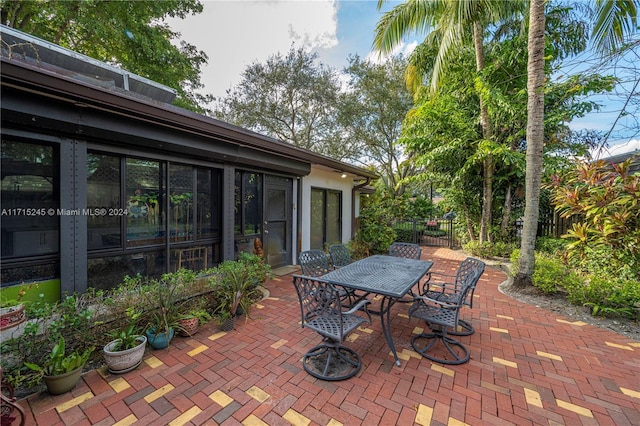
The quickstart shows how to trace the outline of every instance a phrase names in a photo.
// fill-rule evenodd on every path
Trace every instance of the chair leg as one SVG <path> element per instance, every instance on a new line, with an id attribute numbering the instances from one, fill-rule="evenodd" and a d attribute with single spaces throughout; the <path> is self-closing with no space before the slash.
<path id="1" fill-rule="evenodd" d="M 309 350 L 303 357 L 303 366 L 306 372 L 315 377 L 322 380 L 333 381 L 343 380 L 352 377 L 358 373 L 361 367 L 361 360 L 358 354 L 352 349 L 340 344 L 331 342 L 325 342 Z"/>
<path id="2" fill-rule="evenodd" d="M 472 335 L 475 331 L 473 326 L 470 322 L 462 320 L 458 320 L 458 326 L 457 330 L 448 330 L 447 334 L 455 336 L 467 336 Z"/>
<path id="3" fill-rule="evenodd" d="M 453 365 L 461 364 L 467 362 L 470 358 L 470 352 L 462 343 L 447 336 L 446 327 L 433 329 L 431 333 L 424 333 L 414 336 L 411 341 L 412 346 L 416 352 L 420 353 L 424 357 L 433 361 L 444 364 Z M 446 350 L 454 359 L 450 359 L 446 354 L 441 358 L 427 353 L 439 342 L 442 342 L 443 346 Z M 427 343 L 423 346 L 419 346 L 417 341 L 421 339 L 426 339 Z"/>

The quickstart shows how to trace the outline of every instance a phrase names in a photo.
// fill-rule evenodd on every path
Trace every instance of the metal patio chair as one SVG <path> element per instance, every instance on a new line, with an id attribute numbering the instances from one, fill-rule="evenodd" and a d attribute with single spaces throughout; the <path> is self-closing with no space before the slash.
<path id="1" fill-rule="evenodd" d="M 299 256 L 299 263 L 301 267 L 302 275 L 310 277 L 318 277 L 330 272 L 329 260 L 327 255 L 323 250 L 314 250 L 302 251 Z"/>
<path id="2" fill-rule="evenodd" d="M 329 252 L 333 268 L 337 269 L 352 263 L 349 250 L 345 245 L 341 244 L 334 244 L 329 247 Z M 349 302 L 344 304 L 346 306 L 351 306 L 357 301 L 358 301 L 367 295 L 358 295 L 355 290 L 347 288 L 344 289 L 345 294 L 342 294 L 344 301 L 344 296 L 348 297 Z"/>
<path id="3" fill-rule="evenodd" d="M 391 256 L 407 258 L 419 260 L 421 256 L 421 249 L 419 245 L 414 243 L 394 242 L 389 248 L 389 255 Z"/>
<path id="4" fill-rule="evenodd" d="M 415 296 L 413 305 L 409 308 L 409 317 L 425 320 L 427 326 L 431 329 L 431 333 L 422 333 L 413 337 L 411 343 L 414 350 L 426 358 L 439 363 L 452 365 L 466 363 L 470 357 L 470 352 L 461 342 L 450 337 L 447 330 L 457 330 L 460 322 L 460 312 L 462 308 L 469 305 L 465 302 L 468 294 L 472 289 L 478 277 L 478 270 L 473 270 L 459 282 L 458 298 L 448 300 L 444 299 L 440 300 L 430 298 L 426 296 Z M 428 353 L 440 341 L 446 351 L 444 356 L 439 356 Z M 419 342 L 427 340 L 423 345 Z"/>
<path id="5" fill-rule="evenodd" d="M 389 254 L 390 256 L 406 258 L 411 259 L 420 260 L 422 251 L 421 247 L 418 244 L 401 242 L 395 242 L 390 245 L 389 250 Z M 406 299 L 402 299 L 401 302 L 404 303 L 411 303 L 412 299 Z M 415 294 L 412 289 L 408 294 L 413 298 Z"/>
<path id="6" fill-rule="evenodd" d="M 299 263 L 301 267 L 301 274 L 308 277 L 319 277 L 326 274 L 332 270 L 329 265 L 329 259 L 327 255 L 324 251 L 316 249 L 301 252 L 299 256 Z M 348 289 L 340 288 L 340 294 L 342 301 L 343 299 L 344 306 L 351 306 L 356 297 L 352 289 Z"/>
<path id="7" fill-rule="evenodd" d="M 348 379 L 358 373 L 361 367 L 361 360 L 359 355 L 352 349 L 342 344 L 347 336 L 361 325 L 367 323 L 371 324 L 371 317 L 366 308 L 368 300 L 362 300 L 348 311 L 344 311 L 341 302 L 340 292 L 331 284 L 318 278 L 293 275 L 293 283 L 297 292 L 300 304 L 303 328 L 309 328 L 322 336 L 322 343 L 310 349 L 303 357 L 303 368 L 311 375 L 319 379 L 332 381 Z M 357 313 L 366 313 L 367 318 Z"/>
<path id="8" fill-rule="evenodd" d="M 329 252 L 334 269 L 347 265 L 351 263 L 350 253 L 348 248 L 342 244 L 335 244 L 330 246 L 329 247 Z"/>
<path id="9" fill-rule="evenodd" d="M 473 306 L 473 297 L 478 280 L 485 270 L 485 263 L 472 257 L 468 257 L 459 264 L 455 275 L 446 274 L 438 272 L 430 272 L 428 280 L 422 284 L 423 288 L 421 289 L 420 294 L 431 299 L 453 303 L 462 303 L 472 308 Z M 448 334 L 459 336 L 466 336 L 474 333 L 474 328 L 470 322 L 460 319 L 458 328 L 449 330 Z M 467 292 L 466 296 L 462 299 L 462 289 L 463 283 L 467 282 L 467 277 L 473 273 L 475 278 L 471 284 L 471 289 Z"/>

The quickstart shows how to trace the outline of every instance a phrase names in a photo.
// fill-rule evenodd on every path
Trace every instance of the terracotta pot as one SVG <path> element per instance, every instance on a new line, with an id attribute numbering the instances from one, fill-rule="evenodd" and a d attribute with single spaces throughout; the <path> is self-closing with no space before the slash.
<path id="1" fill-rule="evenodd" d="M 122 374 L 137 368 L 141 363 L 145 352 L 145 348 L 147 340 L 146 336 L 139 336 L 135 339 L 140 342 L 137 347 L 121 351 L 112 351 L 118 340 L 113 341 L 104 346 L 103 353 L 105 361 L 110 372 L 116 374 Z"/>
<path id="2" fill-rule="evenodd" d="M 52 395 L 57 395 L 65 393 L 73 389 L 81 378 L 82 373 L 84 365 L 72 371 L 61 375 L 49 376 L 43 376 L 43 379 L 47 387 L 48 392 Z"/>
<path id="3" fill-rule="evenodd" d="M 199 322 L 198 318 L 189 318 L 187 319 L 183 319 L 179 320 L 181 328 L 179 332 L 181 336 L 189 337 L 194 335 L 198 330 Z"/>
<path id="4" fill-rule="evenodd" d="M 0 308 L 0 330 L 2 330 L 14 327 L 21 323 L 25 321 L 26 317 L 24 310 L 25 306 L 22 304 L 10 307 Z"/>

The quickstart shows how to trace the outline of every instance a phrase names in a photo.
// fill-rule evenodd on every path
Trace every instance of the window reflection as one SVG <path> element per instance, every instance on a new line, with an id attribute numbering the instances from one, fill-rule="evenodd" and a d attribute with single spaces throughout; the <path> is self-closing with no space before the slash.
<path id="1" fill-rule="evenodd" d="M 219 173 L 212 170 L 199 168 L 197 172 L 197 230 L 199 239 L 218 236 L 220 232 L 220 227 L 219 202 L 220 186 Z"/>
<path id="2" fill-rule="evenodd" d="M 87 207 L 93 211 L 104 209 L 113 212 L 121 208 L 121 177 L 120 158 L 116 156 L 89 153 L 87 157 Z M 110 214 L 98 215 L 87 215 L 88 237 L 88 249 L 95 249 L 117 247 L 121 246 L 121 214 Z"/>
<path id="3" fill-rule="evenodd" d="M 154 161 L 133 159 L 127 158 L 126 163 L 127 229 L 127 246 L 136 246 L 163 243 L 165 234 L 164 225 L 166 219 L 164 195 L 166 186 L 164 176 L 165 164 Z"/>
<path id="4" fill-rule="evenodd" d="M 254 235 L 261 234 L 262 230 L 262 174 L 247 172 L 236 172 L 235 181 L 235 235 Z"/>
<path id="5" fill-rule="evenodd" d="M 170 167 L 169 184 L 170 196 L 169 195 L 170 205 L 169 224 L 171 241 L 183 241 L 190 240 L 194 237 L 192 232 L 193 224 L 193 167 L 172 164 Z"/>
<path id="6" fill-rule="evenodd" d="M 2 140 L 1 147 L 2 156 L 1 163 L 2 178 L 1 183 L 1 204 L 3 212 L 1 223 L 1 251 L 3 257 L 14 257 L 31 256 L 56 253 L 59 251 L 59 219 L 58 210 L 60 206 L 59 185 L 59 171 L 57 148 L 51 146 Z"/>

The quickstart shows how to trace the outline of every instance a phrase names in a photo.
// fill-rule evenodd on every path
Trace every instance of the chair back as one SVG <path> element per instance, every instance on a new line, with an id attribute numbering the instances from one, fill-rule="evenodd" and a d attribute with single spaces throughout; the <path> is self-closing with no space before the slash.
<path id="1" fill-rule="evenodd" d="M 389 249 L 389 255 L 392 256 L 413 259 L 419 260 L 421 256 L 421 249 L 419 245 L 414 243 L 394 242 Z"/>
<path id="2" fill-rule="evenodd" d="M 318 277 L 326 274 L 330 271 L 328 258 L 325 252 L 321 250 L 308 250 L 300 253 L 299 258 L 299 263 L 301 267 L 302 275 L 310 277 Z"/>
<path id="3" fill-rule="evenodd" d="M 467 257 L 460 264 L 456 273 L 456 287 L 463 286 L 466 282 L 471 287 L 468 294 L 469 300 L 463 299 L 468 306 L 472 307 L 473 295 L 479 279 L 485 269 L 485 263 L 475 258 Z"/>
<path id="4" fill-rule="evenodd" d="M 347 265 L 351 263 L 350 253 L 348 248 L 342 244 L 334 244 L 329 247 L 329 251 L 333 267 L 336 269 Z"/>
<path id="5" fill-rule="evenodd" d="M 333 285 L 316 277 L 293 275 L 293 283 L 299 298 L 302 322 L 302 327 L 310 328 L 324 335 L 323 330 L 327 329 L 326 331 L 331 333 L 331 337 L 336 337 L 341 341 L 344 336 L 341 302 L 339 292 Z"/>

